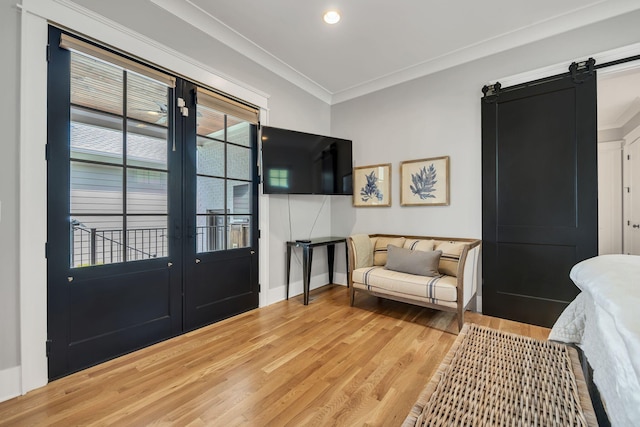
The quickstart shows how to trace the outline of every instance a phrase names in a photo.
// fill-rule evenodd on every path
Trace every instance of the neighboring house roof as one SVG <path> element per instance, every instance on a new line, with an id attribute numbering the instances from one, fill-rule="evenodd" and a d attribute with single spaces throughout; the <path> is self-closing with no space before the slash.
<path id="1" fill-rule="evenodd" d="M 71 150 L 77 152 L 93 155 L 114 158 L 122 157 L 123 143 L 123 135 L 121 131 L 114 130 L 106 128 L 77 122 L 71 122 Z M 150 167 L 156 167 L 159 165 L 165 165 L 167 161 L 167 144 L 164 140 L 134 133 L 128 131 L 127 136 L 127 159 L 148 163 Z"/>

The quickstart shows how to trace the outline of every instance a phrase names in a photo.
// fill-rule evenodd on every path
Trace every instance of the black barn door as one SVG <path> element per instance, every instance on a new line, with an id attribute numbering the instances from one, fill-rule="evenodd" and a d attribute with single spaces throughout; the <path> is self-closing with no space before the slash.
<path id="1" fill-rule="evenodd" d="M 483 313 L 490 315 L 550 327 L 579 290 L 569 278 L 569 271 L 577 262 L 597 255 L 597 161 L 596 78 L 592 69 L 534 84 L 488 92 L 482 100 L 483 228 Z"/>

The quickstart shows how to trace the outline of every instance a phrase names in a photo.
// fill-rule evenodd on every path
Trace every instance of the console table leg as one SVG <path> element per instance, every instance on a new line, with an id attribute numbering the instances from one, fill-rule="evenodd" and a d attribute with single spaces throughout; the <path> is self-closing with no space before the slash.
<path id="1" fill-rule="evenodd" d="M 348 243 L 346 241 L 345 244 L 345 258 L 346 262 L 345 267 L 346 265 L 347 281 L 347 287 L 349 287 L 350 280 L 349 277 L 349 255 L 348 246 L 347 248 Z"/>
<path id="2" fill-rule="evenodd" d="M 291 264 L 291 250 L 292 252 L 291 246 L 287 245 L 286 267 L 286 298 L 288 301 L 289 297 L 290 276 Z"/>
<path id="3" fill-rule="evenodd" d="M 309 291 L 310 285 L 311 265 L 313 251 L 308 246 L 304 246 L 303 249 L 303 294 L 304 292 L 303 301 L 304 305 L 308 305 L 309 301 Z"/>
<path id="4" fill-rule="evenodd" d="M 327 245 L 327 254 L 328 268 L 329 280 L 329 284 L 333 284 L 334 268 L 335 244 L 329 244 L 331 245 Z"/>

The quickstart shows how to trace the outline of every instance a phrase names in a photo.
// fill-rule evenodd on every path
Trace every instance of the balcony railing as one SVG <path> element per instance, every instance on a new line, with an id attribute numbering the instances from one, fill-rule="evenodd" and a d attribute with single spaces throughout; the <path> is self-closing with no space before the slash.
<path id="1" fill-rule="evenodd" d="M 130 229 L 126 231 L 126 240 L 123 240 L 123 229 L 104 229 L 90 228 L 80 223 L 73 223 L 71 239 L 72 253 L 71 267 L 81 267 L 149 259 L 168 256 L 168 236 L 166 227 Z M 198 253 L 245 247 L 249 246 L 249 223 L 215 226 L 196 226 L 196 249 Z M 227 243 L 229 247 L 225 247 Z"/>
<path id="2" fill-rule="evenodd" d="M 167 240 L 167 228 L 148 228 L 130 229 L 126 231 L 126 238 L 123 242 L 123 229 L 103 229 L 89 228 L 80 224 L 74 224 L 72 228 L 71 244 L 72 248 L 72 258 L 71 263 L 72 267 L 80 267 L 149 259 L 168 256 Z"/>

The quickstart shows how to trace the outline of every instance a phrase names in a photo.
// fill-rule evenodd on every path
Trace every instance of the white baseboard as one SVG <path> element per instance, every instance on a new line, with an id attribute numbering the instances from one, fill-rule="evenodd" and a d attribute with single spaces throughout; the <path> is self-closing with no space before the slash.
<path id="1" fill-rule="evenodd" d="M 0 402 L 5 401 L 20 395 L 21 394 L 20 389 L 20 376 L 21 370 L 20 366 L 16 366 L 2 370 L 0 370 Z"/>
<path id="2" fill-rule="evenodd" d="M 286 284 L 278 287 L 268 289 L 267 301 L 267 305 L 282 301 L 286 299 Z M 328 274 L 324 274 L 311 277 L 310 290 L 316 289 L 326 285 L 328 282 Z M 289 294 L 289 298 L 299 296 L 303 294 L 303 285 L 302 281 L 297 281 L 290 284 Z M 334 273 L 334 278 L 333 283 L 346 286 L 347 282 L 347 277 L 346 273 Z"/>
<path id="3" fill-rule="evenodd" d="M 476 298 L 476 309 L 475 311 L 479 313 L 482 313 L 482 297 L 481 295 L 477 295 Z"/>

